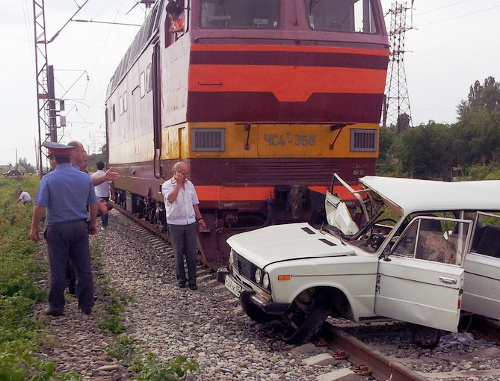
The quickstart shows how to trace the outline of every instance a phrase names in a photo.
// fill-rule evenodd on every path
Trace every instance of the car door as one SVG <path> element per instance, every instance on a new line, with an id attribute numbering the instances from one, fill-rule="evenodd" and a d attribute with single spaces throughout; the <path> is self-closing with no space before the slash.
<path id="1" fill-rule="evenodd" d="M 471 251 L 467 255 L 464 267 L 465 271 L 464 289 L 462 310 L 500 320 L 500 216 L 497 214 L 478 212 Z"/>
<path id="2" fill-rule="evenodd" d="M 379 259 L 375 298 L 375 313 L 400 320 L 456 333 L 460 315 L 464 278 L 463 261 L 470 239 L 472 221 L 465 220 L 422 216 L 416 218 L 407 226 L 390 251 Z"/>

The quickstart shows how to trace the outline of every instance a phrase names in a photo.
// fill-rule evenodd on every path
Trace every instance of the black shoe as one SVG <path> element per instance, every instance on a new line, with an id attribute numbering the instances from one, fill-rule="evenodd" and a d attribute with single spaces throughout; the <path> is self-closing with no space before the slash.
<path id="1" fill-rule="evenodd" d="M 191 285 L 188 287 L 192 290 L 197 290 L 198 289 L 197 285 Z"/>
<path id="2" fill-rule="evenodd" d="M 186 286 L 186 284 L 184 283 L 178 283 L 178 287 L 181 288 L 185 288 Z"/>
<path id="3" fill-rule="evenodd" d="M 45 313 L 46 315 L 55 316 L 62 316 L 64 315 L 63 312 L 53 310 L 49 308 L 46 311 L 45 309 Z"/>
<path id="4" fill-rule="evenodd" d="M 91 313 L 91 309 L 81 309 L 81 312 L 85 315 L 90 315 Z"/>

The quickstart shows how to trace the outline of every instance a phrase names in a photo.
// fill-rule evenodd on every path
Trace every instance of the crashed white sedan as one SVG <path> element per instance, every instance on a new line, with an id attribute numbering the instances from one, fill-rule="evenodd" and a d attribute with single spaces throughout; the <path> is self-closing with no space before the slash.
<path id="1" fill-rule="evenodd" d="M 289 324 L 284 339 L 290 343 L 302 343 L 311 339 L 318 331 L 328 316 L 343 317 L 358 322 L 383 316 L 437 329 L 456 332 L 462 310 L 500 320 L 500 181 L 448 182 L 369 176 L 361 178 L 362 189 L 354 190 L 335 174 L 325 201 L 327 223 L 317 229 L 306 223 L 298 223 L 271 226 L 232 236 L 227 241 L 231 248 L 229 268 L 219 270 L 219 280 L 224 279 L 227 288 L 239 298 L 247 315 L 259 322 L 279 316 Z M 337 196 L 341 187 L 346 188 L 351 194 L 350 200 L 342 200 Z"/>

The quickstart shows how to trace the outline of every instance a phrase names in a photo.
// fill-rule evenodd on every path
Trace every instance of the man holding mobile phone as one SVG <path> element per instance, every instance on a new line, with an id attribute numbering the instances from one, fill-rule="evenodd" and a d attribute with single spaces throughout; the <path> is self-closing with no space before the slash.
<path id="1" fill-rule="evenodd" d="M 202 216 L 198 206 L 199 202 L 194 185 L 188 178 L 189 170 L 188 164 L 184 162 L 177 162 L 173 167 L 173 176 L 162 185 L 162 191 L 165 201 L 166 215 L 169 235 L 172 247 L 174 251 L 176 263 L 176 276 L 179 288 L 185 288 L 187 282 L 191 290 L 197 290 L 196 279 L 196 271 L 197 243 L 196 239 L 197 231 L 197 222 L 200 229 L 206 229 L 206 224 Z M 186 260 L 188 275 L 187 280 L 184 265 L 184 256 Z"/>

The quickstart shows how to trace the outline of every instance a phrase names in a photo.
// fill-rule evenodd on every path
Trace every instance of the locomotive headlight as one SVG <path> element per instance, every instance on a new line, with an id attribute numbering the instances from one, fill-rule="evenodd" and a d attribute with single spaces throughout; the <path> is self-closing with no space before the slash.
<path id="1" fill-rule="evenodd" d="M 268 290 L 270 289 L 270 278 L 268 273 L 266 271 L 263 276 L 262 283 L 263 287 Z"/>
<path id="2" fill-rule="evenodd" d="M 261 284 L 262 280 L 262 270 L 259 268 L 258 267 L 255 271 L 255 279 L 256 283 Z"/>

